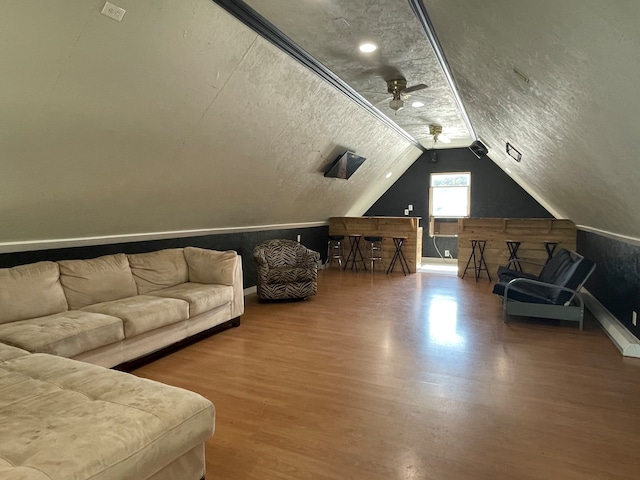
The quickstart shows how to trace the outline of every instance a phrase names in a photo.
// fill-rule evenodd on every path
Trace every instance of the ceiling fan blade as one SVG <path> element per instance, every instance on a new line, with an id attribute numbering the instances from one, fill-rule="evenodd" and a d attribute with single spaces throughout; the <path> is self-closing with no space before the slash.
<path id="1" fill-rule="evenodd" d="M 424 89 L 428 88 L 428 85 L 424 84 L 418 84 L 413 86 L 405 88 L 400 92 L 404 94 L 410 93 Z"/>

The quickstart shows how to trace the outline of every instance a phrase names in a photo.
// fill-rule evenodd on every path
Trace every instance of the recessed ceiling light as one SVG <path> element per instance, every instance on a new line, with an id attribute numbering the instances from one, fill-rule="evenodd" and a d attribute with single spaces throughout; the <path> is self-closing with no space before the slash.
<path id="1" fill-rule="evenodd" d="M 388 172 L 385 177 L 386 178 L 388 179 L 389 178 L 392 176 L 392 172 Z"/>
<path id="2" fill-rule="evenodd" d="M 425 104 L 423 102 L 419 101 L 415 101 L 412 103 L 412 107 L 417 108 L 423 107 Z"/>
<path id="3" fill-rule="evenodd" d="M 364 53 L 369 53 L 374 52 L 377 48 L 376 44 L 370 43 L 364 43 L 359 46 L 359 50 Z"/>

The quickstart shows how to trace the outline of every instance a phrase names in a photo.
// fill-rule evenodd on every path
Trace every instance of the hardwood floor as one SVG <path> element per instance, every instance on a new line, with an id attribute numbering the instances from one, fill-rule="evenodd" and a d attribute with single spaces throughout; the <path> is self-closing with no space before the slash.
<path id="1" fill-rule="evenodd" d="M 254 294 L 248 297 L 241 327 L 225 331 L 136 370 L 134 374 L 197 391 L 211 400 L 217 409 L 216 432 L 206 445 L 207 480 L 334 479 L 390 480 L 395 479 L 545 479 L 640 479 L 640 360 L 624 358 L 590 317 L 581 333 L 575 324 L 519 319 L 503 325 L 499 299 L 490 293 L 492 285 L 484 278 L 477 282 L 447 274 L 419 273 L 410 276 L 344 272 L 333 269 L 319 272 L 319 296 L 303 302 L 259 304 Z"/>

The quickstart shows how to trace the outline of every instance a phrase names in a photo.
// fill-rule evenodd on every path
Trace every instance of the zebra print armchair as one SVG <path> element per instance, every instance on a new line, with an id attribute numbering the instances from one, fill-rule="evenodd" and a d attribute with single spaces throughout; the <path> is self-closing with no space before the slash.
<path id="1" fill-rule="evenodd" d="M 318 252 L 313 251 L 292 240 L 278 239 L 266 241 L 254 248 L 253 254 L 257 269 L 257 293 L 260 300 L 299 299 L 317 294 L 317 270 L 320 256 Z"/>

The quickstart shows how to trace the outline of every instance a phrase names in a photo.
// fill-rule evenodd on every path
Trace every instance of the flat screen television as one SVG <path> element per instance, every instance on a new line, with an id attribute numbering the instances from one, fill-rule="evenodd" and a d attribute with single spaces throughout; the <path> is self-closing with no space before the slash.
<path id="1" fill-rule="evenodd" d="M 353 174 L 362 164 L 366 159 L 366 158 L 359 156 L 352 152 L 347 151 L 336 159 L 327 169 L 324 174 L 325 177 L 340 178 L 345 180 L 350 178 Z"/>

